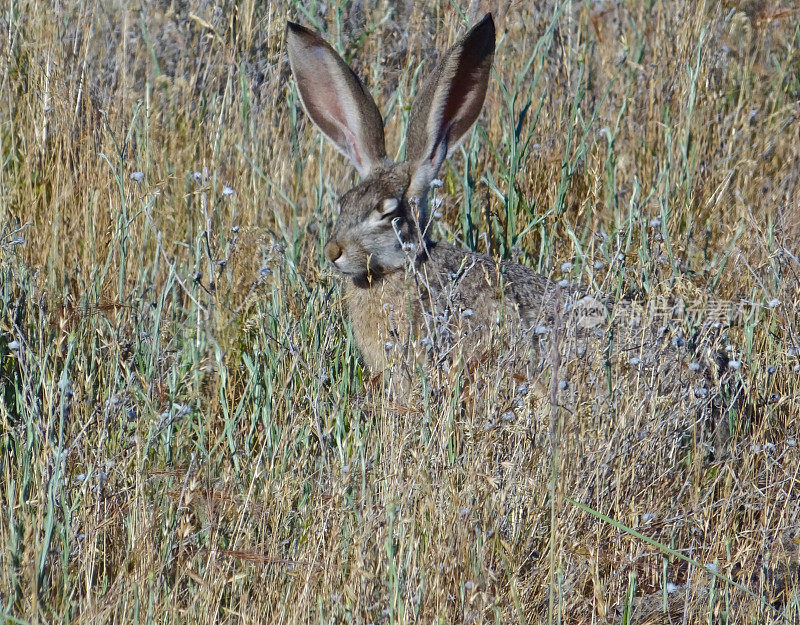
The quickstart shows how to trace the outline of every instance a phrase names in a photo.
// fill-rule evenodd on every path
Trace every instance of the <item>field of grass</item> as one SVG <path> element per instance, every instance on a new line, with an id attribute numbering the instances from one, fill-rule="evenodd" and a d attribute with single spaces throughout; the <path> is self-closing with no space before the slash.
<path id="1" fill-rule="evenodd" d="M 0 621 L 16 623 L 800 623 L 800 12 L 791 0 L 490 2 L 356 0 L 255 2 L 79 0 L 5 0 L 0 18 Z M 502 367 L 481 369 L 481 390 L 420 368 L 419 393 L 400 406 L 361 363 L 343 306 L 341 285 L 321 252 L 336 216 L 334 199 L 358 177 L 304 116 L 283 45 L 287 18 L 320 30 L 362 77 L 384 113 L 390 157 L 402 154 L 403 129 L 414 92 L 441 52 L 484 11 L 493 11 L 498 33 L 494 69 L 483 114 L 457 154 L 443 166 L 437 237 L 518 261 L 544 274 L 649 310 L 648 321 L 686 338 L 686 362 L 709 355 L 690 353 L 697 328 L 712 325 L 729 365 L 706 381 L 714 400 L 703 403 L 691 374 L 668 383 L 631 361 L 597 364 L 608 395 L 542 368 L 537 374 L 550 396 L 530 393 Z"/>

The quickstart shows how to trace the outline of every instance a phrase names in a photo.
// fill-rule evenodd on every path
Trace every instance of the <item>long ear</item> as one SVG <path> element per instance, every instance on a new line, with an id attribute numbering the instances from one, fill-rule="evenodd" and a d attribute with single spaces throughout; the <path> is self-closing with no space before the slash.
<path id="1" fill-rule="evenodd" d="M 435 178 L 445 158 L 454 151 L 460 141 L 476 120 L 483 106 L 494 53 L 495 29 L 491 14 L 487 13 L 482 20 L 448 50 L 440 63 L 423 85 L 411 108 L 406 145 L 406 160 L 412 164 L 412 180 L 409 193 L 419 197 L 424 195 L 430 182 Z"/>
<path id="2" fill-rule="evenodd" d="M 308 115 L 335 147 L 351 161 L 362 177 L 368 176 L 371 170 L 386 157 L 382 117 L 374 101 L 360 80 L 330 45 L 314 32 L 293 22 L 287 22 L 286 43 L 291 70 L 297 82 L 301 100 Z"/>

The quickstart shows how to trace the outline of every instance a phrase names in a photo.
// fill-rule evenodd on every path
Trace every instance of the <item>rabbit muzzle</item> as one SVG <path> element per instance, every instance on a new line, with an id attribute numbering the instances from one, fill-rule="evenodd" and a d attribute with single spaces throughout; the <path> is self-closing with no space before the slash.
<path id="1" fill-rule="evenodd" d="M 338 239 L 330 239 L 324 247 L 324 254 L 327 260 L 334 269 L 342 275 L 355 281 L 362 282 L 372 274 L 377 275 L 382 273 L 376 263 L 370 263 L 371 256 L 356 243 L 343 241 Z"/>
<path id="2" fill-rule="evenodd" d="M 324 254 L 329 263 L 336 267 L 336 261 L 341 257 L 344 250 L 338 242 L 334 241 L 328 241 L 324 248 Z"/>

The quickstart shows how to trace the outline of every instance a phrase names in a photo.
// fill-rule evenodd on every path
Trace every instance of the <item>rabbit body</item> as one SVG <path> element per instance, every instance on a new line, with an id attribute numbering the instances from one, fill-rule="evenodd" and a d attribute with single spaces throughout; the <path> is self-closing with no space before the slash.
<path id="1" fill-rule="evenodd" d="M 489 345 L 489 336 L 494 330 L 505 329 L 528 330 L 554 320 L 559 289 L 553 282 L 516 263 L 495 260 L 487 255 L 466 251 L 444 243 L 431 243 L 413 266 L 392 272 L 373 284 L 362 286 L 351 280 L 346 283 L 346 300 L 355 338 L 366 363 L 374 371 L 383 371 L 389 366 L 393 347 L 399 347 L 405 354 L 422 353 L 437 348 L 440 353 L 457 346 L 463 359 L 478 358 Z"/>

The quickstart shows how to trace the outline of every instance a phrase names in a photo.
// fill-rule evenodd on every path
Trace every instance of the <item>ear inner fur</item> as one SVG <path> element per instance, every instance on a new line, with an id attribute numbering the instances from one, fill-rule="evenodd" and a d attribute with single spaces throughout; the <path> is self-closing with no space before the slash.
<path id="1" fill-rule="evenodd" d="M 297 82 L 300 97 L 307 114 L 337 149 L 349 159 L 363 177 L 368 176 L 370 172 L 386 158 L 382 118 L 374 101 L 360 80 L 330 45 L 314 32 L 300 25 L 287 22 L 287 49 L 292 72 Z"/>
<path id="2" fill-rule="evenodd" d="M 423 85 L 412 107 L 406 144 L 406 159 L 416 167 L 413 177 L 412 192 L 420 196 L 424 195 L 430 182 L 434 178 L 446 156 L 452 153 L 479 115 L 485 96 L 494 53 L 495 28 L 490 14 L 488 14 L 477 24 L 445 54 L 441 62 Z"/>

